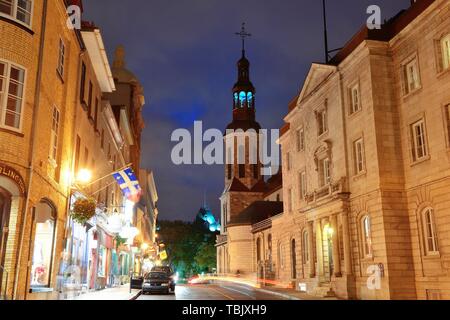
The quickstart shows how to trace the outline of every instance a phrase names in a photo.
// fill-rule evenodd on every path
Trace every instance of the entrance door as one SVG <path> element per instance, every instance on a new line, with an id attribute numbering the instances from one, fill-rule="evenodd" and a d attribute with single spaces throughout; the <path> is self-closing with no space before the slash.
<path id="1" fill-rule="evenodd" d="M 331 230 L 329 225 L 326 225 L 323 232 L 323 265 L 325 280 L 326 282 L 330 282 L 332 276 L 334 272 L 333 251 L 333 247 L 332 234 L 330 230 Z"/>
<path id="2" fill-rule="evenodd" d="M 0 188 L 0 266 L 4 268 L 6 248 L 7 241 L 10 212 L 11 200 L 11 195 L 4 189 Z M 3 281 L 3 270 L 4 269 L 0 268 L 0 288 L 2 287 Z"/>

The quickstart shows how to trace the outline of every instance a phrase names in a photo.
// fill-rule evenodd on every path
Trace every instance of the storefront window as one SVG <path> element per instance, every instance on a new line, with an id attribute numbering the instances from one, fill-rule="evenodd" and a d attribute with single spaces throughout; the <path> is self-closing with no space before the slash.
<path id="1" fill-rule="evenodd" d="M 107 250 L 104 246 L 100 245 L 99 249 L 98 260 L 99 258 L 98 265 L 98 277 L 106 277 L 106 264 L 107 254 Z"/>
<path id="2" fill-rule="evenodd" d="M 35 223 L 34 244 L 31 274 L 31 287 L 49 287 L 51 278 L 53 253 L 55 229 L 55 219 L 56 215 L 54 210 L 46 203 L 40 203 L 35 210 Z"/>

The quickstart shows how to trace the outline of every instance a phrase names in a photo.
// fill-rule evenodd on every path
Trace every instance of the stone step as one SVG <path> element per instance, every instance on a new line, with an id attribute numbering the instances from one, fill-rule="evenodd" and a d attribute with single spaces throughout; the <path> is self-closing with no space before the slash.
<path id="1" fill-rule="evenodd" d="M 324 284 L 315 288 L 311 295 L 322 298 L 329 298 L 336 297 L 336 295 L 335 293 L 329 284 Z"/>

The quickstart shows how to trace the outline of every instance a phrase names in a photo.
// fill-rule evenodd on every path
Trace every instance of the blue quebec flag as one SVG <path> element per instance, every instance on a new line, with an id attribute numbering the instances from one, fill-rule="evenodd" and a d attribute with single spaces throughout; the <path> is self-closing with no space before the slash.
<path id="1" fill-rule="evenodd" d="M 139 184 L 139 182 L 134 173 L 131 167 L 126 169 L 122 170 L 115 173 L 112 175 L 118 184 L 124 195 L 127 199 L 133 202 L 138 202 L 142 193 L 142 190 Z"/>

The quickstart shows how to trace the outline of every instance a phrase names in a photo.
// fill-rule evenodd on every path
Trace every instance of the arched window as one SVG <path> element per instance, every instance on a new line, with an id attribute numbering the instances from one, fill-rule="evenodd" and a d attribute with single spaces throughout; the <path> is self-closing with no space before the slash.
<path id="1" fill-rule="evenodd" d="M 31 274 L 31 287 L 50 287 L 53 262 L 53 253 L 56 223 L 56 212 L 53 206 L 52 206 L 46 201 L 42 201 L 35 207 L 34 214 L 34 234 L 32 263 Z"/>
<path id="2" fill-rule="evenodd" d="M 268 250 L 268 258 L 271 263 L 272 259 L 272 235 L 270 234 L 269 233 L 267 242 Z"/>
<path id="3" fill-rule="evenodd" d="M 257 240 L 256 252 L 257 260 L 258 264 L 261 260 L 261 240 L 259 237 Z"/>
<path id="4" fill-rule="evenodd" d="M 304 231 L 303 234 L 303 246 L 302 250 L 303 254 L 303 261 L 304 263 L 308 262 L 310 258 L 309 247 L 309 235 L 308 231 Z"/>
<path id="5" fill-rule="evenodd" d="M 371 221 L 370 216 L 366 215 L 361 220 L 362 235 L 363 251 L 364 257 L 372 257 L 373 253 L 372 247 L 371 228 Z"/>
<path id="6" fill-rule="evenodd" d="M 279 242 L 277 247 L 278 265 L 280 270 L 285 268 L 284 267 L 285 263 L 284 262 L 283 250 L 283 246 L 281 242 Z"/>
<path id="7" fill-rule="evenodd" d="M 436 230 L 434 214 L 434 210 L 432 208 L 428 208 L 423 211 L 423 218 L 422 216 L 424 234 L 425 240 L 425 247 L 427 256 L 428 255 L 439 253 L 437 236 Z"/>
<path id="8" fill-rule="evenodd" d="M 253 108 L 254 104 L 254 97 L 252 92 L 248 92 L 247 95 L 248 106 L 249 108 Z"/>
<path id="9" fill-rule="evenodd" d="M 291 244 L 291 251 L 292 269 L 292 279 L 296 279 L 297 277 L 297 271 L 296 254 L 296 243 L 295 239 L 292 239 Z"/>
<path id="10" fill-rule="evenodd" d="M 239 95 L 240 105 L 241 108 L 244 108 L 246 101 L 246 94 L 243 90 Z"/>

